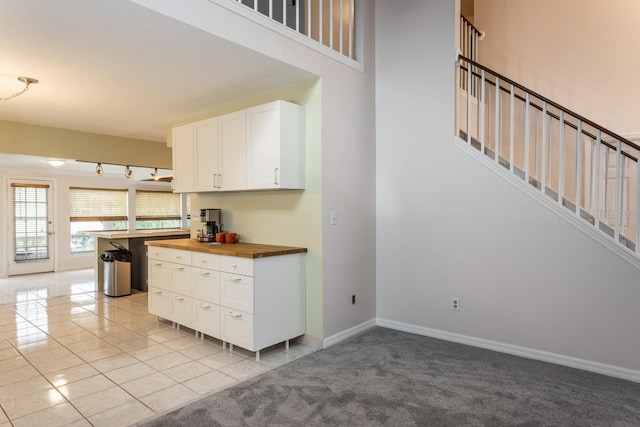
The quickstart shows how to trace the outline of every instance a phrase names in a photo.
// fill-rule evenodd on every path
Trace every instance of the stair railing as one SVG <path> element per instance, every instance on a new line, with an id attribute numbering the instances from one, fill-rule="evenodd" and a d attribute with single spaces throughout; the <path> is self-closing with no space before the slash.
<path id="1" fill-rule="evenodd" d="M 258 14 L 281 24 L 287 28 L 303 35 L 309 39 L 328 47 L 341 54 L 355 60 L 356 55 L 355 48 L 355 18 L 357 5 L 355 0 L 224 0 L 242 5 Z M 221 0 L 208 0 L 216 3 Z"/>
<path id="2" fill-rule="evenodd" d="M 457 82 L 456 115 L 458 135 L 473 147 L 541 193 L 548 199 L 592 226 L 596 230 L 607 235 L 620 245 L 640 256 L 640 223 L 638 213 L 640 209 L 640 176 L 638 165 L 640 147 L 632 142 L 461 54 L 457 62 L 459 78 L 465 77 L 466 82 Z"/>
<path id="3" fill-rule="evenodd" d="M 473 61 L 478 61 L 479 43 L 484 37 L 484 33 L 474 26 L 465 16 L 461 15 L 459 29 L 460 32 L 459 37 L 460 50 L 459 54 Z M 460 71 L 460 83 L 465 91 L 466 89 L 467 80 L 466 77 L 466 71 L 461 68 Z M 475 97 L 475 87 L 472 86 L 471 92 Z M 472 85 L 474 82 L 472 79 Z"/>

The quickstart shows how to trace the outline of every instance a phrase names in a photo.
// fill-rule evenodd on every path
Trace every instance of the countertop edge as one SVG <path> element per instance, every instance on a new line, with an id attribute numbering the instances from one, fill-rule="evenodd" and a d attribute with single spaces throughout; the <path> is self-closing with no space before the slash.
<path id="1" fill-rule="evenodd" d="M 206 253 L 255 259 L 268 257 L 294 254 L 307 252 L 307 248 L 249 243 L 222 244 L 218 245 L 210 245 L 205 242 L 199 242 L 193 239 L 173 239 L 171 240 L 154 240 L 145 242 L 145 246 L 153 246 Z"/>

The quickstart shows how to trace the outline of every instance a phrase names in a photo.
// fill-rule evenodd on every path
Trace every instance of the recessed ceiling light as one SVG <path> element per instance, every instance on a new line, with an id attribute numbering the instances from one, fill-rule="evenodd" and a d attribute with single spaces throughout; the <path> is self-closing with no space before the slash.
<path id="1" fill-rule="evenodd" d="M 47 159 L 48 164 L 55 167 L 58 167 L 64 164 L 65 162 L 64 160 L 60 159 Z"/>

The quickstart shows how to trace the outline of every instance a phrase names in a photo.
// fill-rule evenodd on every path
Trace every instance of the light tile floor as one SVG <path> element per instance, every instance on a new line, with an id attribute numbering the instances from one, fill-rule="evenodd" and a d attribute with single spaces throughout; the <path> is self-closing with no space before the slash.
<path id="1" fill-rule="evenodd" d="M 95 291 L 93 270 L 79 270 L 70 272 L 29 275 L 0 279 L 0 426 L 126 426 L 179 406 L 244 380 L 312 352 L 313 348 L 293 342 L 287 354 L 282 344 L 261 352 L 261 361 L 255 362 L 254 353 L 235 348 L 233 352 L 222 348 L 220 341 L 207 337 L 203 340 L 195 337 L 194 331 L 184 328 L 176 330 L 167 322 L 147 313 L 147 293 L 136 293 L 128 297 L 110 298 Z"/>

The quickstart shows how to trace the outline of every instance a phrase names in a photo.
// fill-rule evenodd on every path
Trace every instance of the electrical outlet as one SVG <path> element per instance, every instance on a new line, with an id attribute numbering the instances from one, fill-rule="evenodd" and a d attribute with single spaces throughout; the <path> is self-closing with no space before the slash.
<path id="1" fill-rule="evenodd" d="M 351 301 L 351 302 L 353 306 L 356 302 L 356 295 L 354 294 L 353 293 Z"/>
<path id="2" fill-rule="evenodd" d="M 457 297 L 452 297 L 451 302 L 451 309 L 455 311 L 459 311 L 460 305 L 460 299 Z"/>

